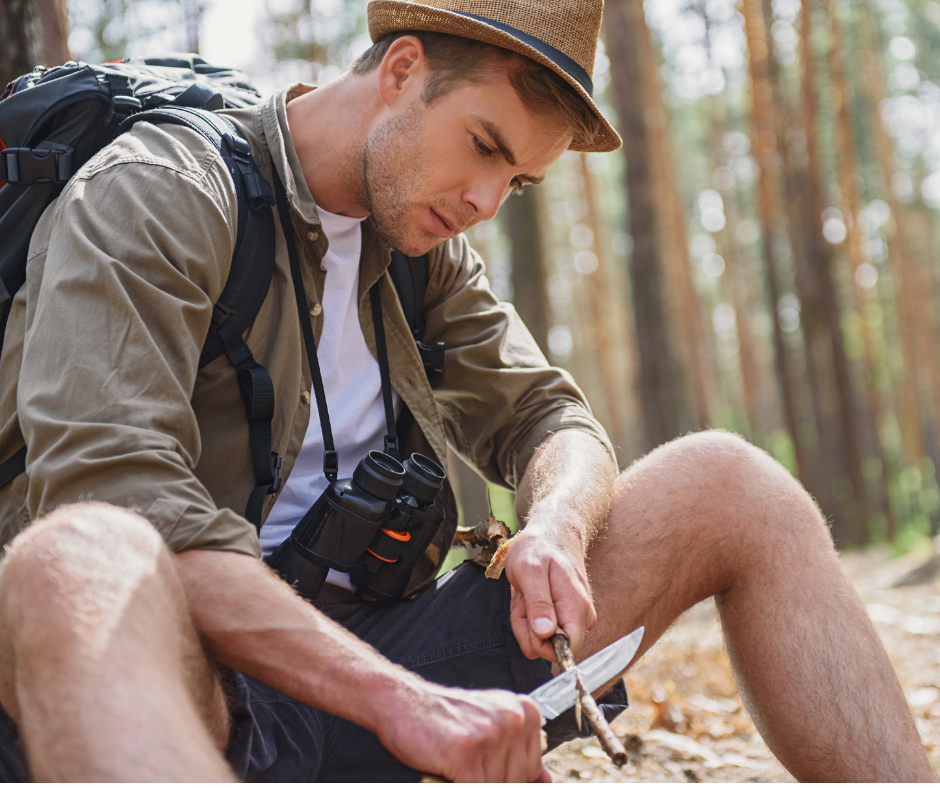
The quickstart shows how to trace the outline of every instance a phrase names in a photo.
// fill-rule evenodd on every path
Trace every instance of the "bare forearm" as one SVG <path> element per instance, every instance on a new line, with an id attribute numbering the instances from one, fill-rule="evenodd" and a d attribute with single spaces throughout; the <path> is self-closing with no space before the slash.
<path id="1" fill-rule="evenodd" d="M 524 655 L 554 660 L 554 652 L 548 640 L 558 626 L 565 630 L 575 653 L 579 653 L 585 632 L 595 625 L 597 618 L 592 599 L 585 565 L 587 551 L 593 540 L 604 527 L 610 506 L 616 469 L 605 447 L 592 436 L 572 430 L 556 433 L 542 444 L 528 466 L 517 494 L 517 510 L 527 526 L 515 539 L 506 561 L 506 574 L 512 586 L 511 625 Z"/>
<path id="2" fill-rule="evenodd" d="M 213 657 L 304 703 L 345 718 L 375 733 L 394 756 L 416 769 L 456 782 L 489 780 L 515 782 L 548 778 L 540 760 L 540 717 L 538 707 L 527 697 L 496 690 L 472 691 L 437 686 L 392 663 L 301 599 L 256 560 L 242 554 L 197 550 L 177 554 L 176 559 L 196 625 Z"/>
<path id="3" fill-rule="evenodd" d="M 577 542 L 585 553 L 598 532 L 603 528 L 609 511 L 616 468 L 608 452 L 600 442 L 590 435 L 574 430 L 566 430 L 551 436 L 540 447 L 526 469 L 516 497 L 517 513 L 521 521 L 528 521 L 541 526 L 555 525 L 562 528 L 564 535 Z"/>
<path id="4" fill-rule="evenodd" d="M 302 702 L 339 715 L 376 732 L 407 695 L 412 703 L 421 695 L 422 679 L 396 666 L 297 596 L 259 561 L 244 555 L 220 551 L 196 550 L 181 553 L 176 556 L 196 625 L 214 658 L 245 673 Z"/>

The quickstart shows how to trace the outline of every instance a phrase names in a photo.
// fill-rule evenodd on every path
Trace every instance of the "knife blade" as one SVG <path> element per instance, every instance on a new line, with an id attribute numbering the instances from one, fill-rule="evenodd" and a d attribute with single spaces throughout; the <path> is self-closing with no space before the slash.
<path id="1" fill-rule="evenodd" d="M 602 649 L 577 666 L 583 682 L 589 692 L 593 692 L 601 687 L 608 681 L 623 672 L 639 648 L 645 628 L 641 627 Z M 538 706 L 543 718 L 543 725 L 574 705 L 577 692 L 575 670 L 561 673 L 529 694 Z M 442 783 L 450 781 L 440 777 L 426 774 L 421 778 L 420 783 Z M 543 751 L 546 745 L 545 734 L 543 730 Z"/>
<path id="2" fill-rule="evenodd" d="M 645 629 L 641 627 L 602 649 L 578 665 L 577 669 L 588 692 L 593 692 L 624 671 L 639 648 Z M 553 719 L 574 705 L 577 693 L 575 673 L 573 670 L 561 673 L 529 694 L 538 706 L 545 721 Z"/>

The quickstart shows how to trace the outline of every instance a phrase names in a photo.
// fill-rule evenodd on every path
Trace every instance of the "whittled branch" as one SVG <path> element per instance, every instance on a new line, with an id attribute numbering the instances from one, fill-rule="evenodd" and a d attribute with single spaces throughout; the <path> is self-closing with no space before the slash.
<path id="1" fill-rule="evenodd" d="M 627 764 L 628 756 L 620 741 L 612 731 L 606 719 L 600 711 L 594 698 L 587 690 L 582 681 L 573 657 L 567 637 L 563 632 L 560 631 L 550 638 L 559 663 L 565 671 L 572 670 L 576 671 L 576 680 L 579 704 L 591 730 L 598 739 L 600 744 L 615 766 L 619 768 Z M 580 731 L 580 715 L 576 708 L 577 723 Z"/>

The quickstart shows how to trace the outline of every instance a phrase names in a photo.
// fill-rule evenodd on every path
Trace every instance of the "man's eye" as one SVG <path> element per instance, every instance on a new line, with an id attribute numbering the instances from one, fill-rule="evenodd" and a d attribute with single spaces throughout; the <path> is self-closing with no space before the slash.
<path id="1" fill-rule="evenodd" d="M 523 193 L 523 189 L 524 185 L 518 178 L 513 178 L 510 184 L 511 189 L 511 193 L 518 195 Z"/>
<path id="2" fill-rule="evenodd" d="M 492 155 L 493 152 L 492 149 L 487 146 L 478 138 L 474 137 L 474 139 L 478 152 L 482 155 L 487 157 Z"/>

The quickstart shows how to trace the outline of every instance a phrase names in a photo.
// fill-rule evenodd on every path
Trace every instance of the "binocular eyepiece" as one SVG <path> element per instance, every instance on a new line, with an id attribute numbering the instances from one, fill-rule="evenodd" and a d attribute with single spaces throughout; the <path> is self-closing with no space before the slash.
<path id="1" fill-rule="evenodd" d="M 266 561 L 304 598 L 311 600 L 320 592 L 330 568 L 348 573 L 364 598 L 390 602 L 402 598 L 412 571 L 434 537 L 444 519 L 444 509 L 439 497 L 446 475 L 439 465 L 425 456 L 414 454 L 402 463 L 386 453 L 373 451 L 360 461 L 351 478 L 333 481 L 294 528 L 291 534 Z"/>

